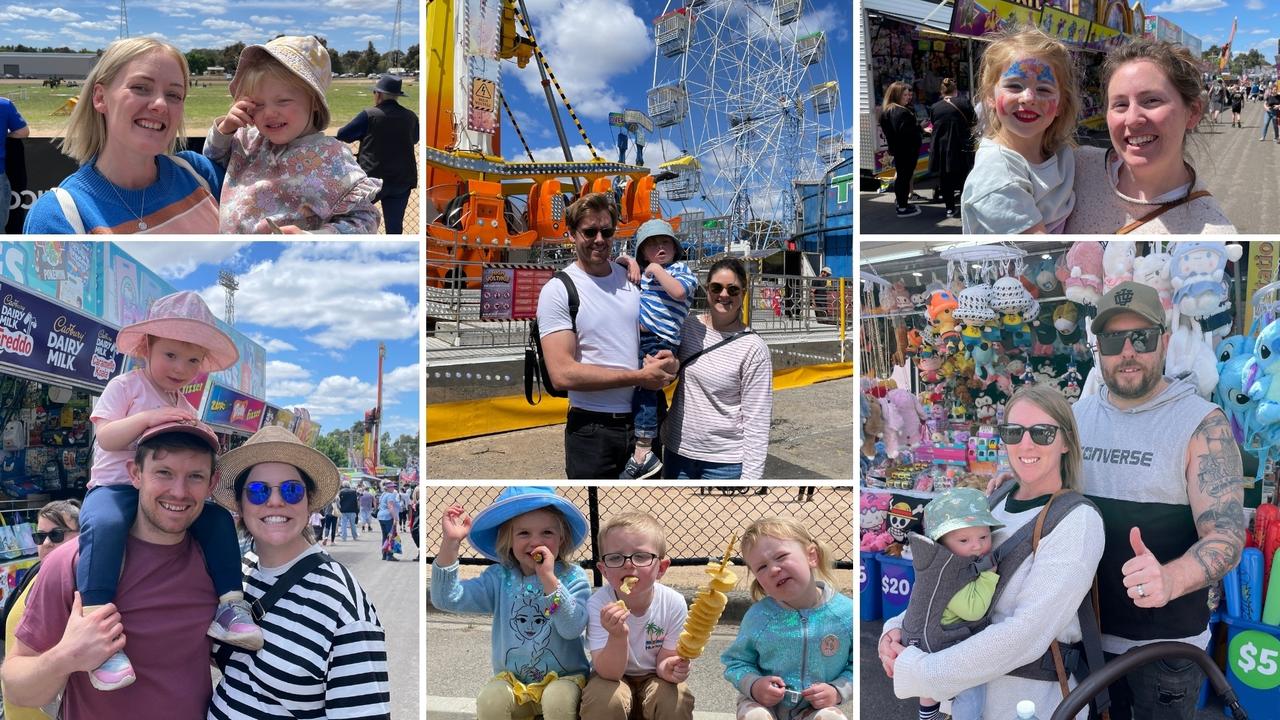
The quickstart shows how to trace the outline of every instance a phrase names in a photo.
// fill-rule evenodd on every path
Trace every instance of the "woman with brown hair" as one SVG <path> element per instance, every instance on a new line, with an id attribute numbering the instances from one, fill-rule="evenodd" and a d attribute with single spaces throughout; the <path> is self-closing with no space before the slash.
<path id="1" fill-rule="evenodd" d="M 920 214 L 920 208 L 909 205 L 912 182 L 922 143 L 922 134 L 911 106 L 914 94 L 910 85 L 902 81 L 895 81 L 887 88 L 881 108 L 879 123 L 884 135 L 889 153 L 894 159 L 896 174 L 894 189 L 898 217 L 908 217 Z"/>
<path id="2" fill-rule="evenodd" d="M 1204 111 L 1199 64 L 1186 48 L 1165 41 L 1136 40 L 1111 51 L 1104 62 L 1101 76 L 1111 148 L 1080 147 L 1075 156 L 1074 188 L 1077 202 L 1064 230 L 1068 233 L 1115 233 L 1119 231 L 1152 234 L 1236 233 L 1236 229 L 1186 159 L 1186 133 L 1197 125 Z"/>
<path id="3" fill-rule="evenodd" d="M 933 129 L 929 171 L 939 176 L 939 190 L 946 209 L 946 217 L 953 218 L 959 216 L 958 195 L 974 163 L 975 151 L 973 134 L 976 121 L 976 114 L 969 100 L 959 97 L 956 82 L 950 78 L 943 78 L 940 88 L 943 98 L 930 107 L 929 114 Z"/>

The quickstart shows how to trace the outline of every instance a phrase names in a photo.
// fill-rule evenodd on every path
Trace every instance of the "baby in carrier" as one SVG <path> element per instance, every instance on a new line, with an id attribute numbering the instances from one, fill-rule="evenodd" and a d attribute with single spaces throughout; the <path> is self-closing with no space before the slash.
<path id="1" fill-rule="evenodd" d="M 993 561 L 974 563 L 970 561 L 990 555 L 993 531 L 1004 526 L 990 514 L 987 497 L 978 489 L 956 487 L 944 492 L 925 506 L 923 521 L 927 537 L 912 533 L 910 544 L 917 575 L 902 627 L 903 644 L 916 646 L 927 652 L 935 652 L 963 640 L 986 623 L 999 580 Z M 984 685 L 962 691 L 952 700 L 952 715 L 958 717 L 981 717 L 984 701 Z M 940 701 L 921 696 L 919 710 L 920 720 L 933 720 L 939 715 Z"/>

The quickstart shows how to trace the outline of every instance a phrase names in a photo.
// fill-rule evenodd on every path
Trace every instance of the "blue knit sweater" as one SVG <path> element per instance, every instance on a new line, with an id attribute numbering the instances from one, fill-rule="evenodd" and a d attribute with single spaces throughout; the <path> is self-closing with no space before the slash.
<path id="1" fill-rule="evenodd" d="M 509 671 L 526 684 L 540 681 L 548 672 L 555 671 L 559 677 L 590 672 L 584 642 L 587 623 L 587 603 L 591 589 L 585 573 L 580 567 L 557 564 L 557 578 L 561 582 L 554 593 L 546 596 L 536 575 L 524 576 L 519 570 L 500 565 L 491 565 L 477 578 L 461 581 L 457 578 L 459 566 L 457 562 L 447 567 L 432 564 L 431 599 L 433 606 L 445 611 L 492 614 L 491 657 L 494 674 Z"/>
<path id="2" fill-rule="evenodd" d="M 725 668 L 724 677 L 745 696 L 750 697 L 752 683 L 763 677 L 777 676 L 783 679 L 788 689 L 802 691 L 816 683 L 831 684 L 839 694 L 838 704 L 849 702 L 853 695 L 853 601 L 818 580 L 823 602 L 813 608 L 796 610 L 784 607 L 767 597 L 754 604 L 744 616 L 736 639 L 720 658 Z M 803 698 L 799 705 L 788 705 L 785 699 L 776 709 L 778 718 L 788 718 L 797 714 L 797 710 L 809 707 Z"/>
<path id="3" fill-rule="evenodd" d="M 195 177 L 163 154 L 156 157 L 157 178 L 149 187 L 137 190 L 115 187 L 95 167 L 96 157 L 58 184 L 72 195 L 87 233 L 113 233 L 136 232 L 137 215 L 130 210 L 143 210 L 147 223 L 154 228 L 188 209 L 205 193 Z M 76 232 L 64 215 L 54 193 L 45 191 L 31 207 L 24 225 L 24 234 L 70 234 Z M 207 182 L 214 201 L 220 196 L 223 172 L 201 154 L 183 150 L 180 154 Z M 211 234 L 219 232 L 216 223 L 206 231 Z"/>

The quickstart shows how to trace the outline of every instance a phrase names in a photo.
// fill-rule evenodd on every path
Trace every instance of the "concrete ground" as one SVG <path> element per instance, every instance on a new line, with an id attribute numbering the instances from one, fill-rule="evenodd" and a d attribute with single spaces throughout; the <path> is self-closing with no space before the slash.
<path id="1" fill-rule="evenodd" d="M 1264 114 L 1262 103 L 1246 103 L 1242 111 L 1242 128 L 1230 128 L 1230 112 L 1223 113 L 1217 126 L 1203 120 L 1196 132 L 1189 136 L 1188 147 L 1193 167 L 1240 233 L 1280 233 L 1280 144 L 1275 143 L 1271 134 L 1265 142 L 1259 142 Z M 961 220 L 945 218 L 942 202 L 916 202 L 923 212 L 913 217 L 900 219 L 896 216 L 894 196 L 891 189 L 885 193 L 860 192 L 860 227 L 865 233 L 884 234 L 960 234 Z M 915 191 L 927 199 L 932 198 L 936 180 L 917 180 Z"/>
<path id="2" fill-rule="evenodd" d="M 853 477 L 853 378 L 848 378 L 775 392 L 765 473 L 766 479 L 844 479 Z M 557 425 L 454 441 L 428 446 L 425 460 L 426 476 L 431 480 L 449 480 L 475 478 L 498 479 L 551 479 L 564 477 L 563 439 L 564 425 Z"/>

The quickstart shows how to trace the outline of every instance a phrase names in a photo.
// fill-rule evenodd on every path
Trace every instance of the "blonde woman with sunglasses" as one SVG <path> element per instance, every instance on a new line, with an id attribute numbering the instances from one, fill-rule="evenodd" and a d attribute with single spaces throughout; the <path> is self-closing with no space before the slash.
<path id="1" fill-rule="evenodd" d="M 691 313 L 685 318 L 679 351 L 680 383 L 662 430 L 666 479 L 732 479 L 755 480 L 763 477 L 767 454 L 772 405 L 772 365 L 768 347 L 742 320 L 742 308 L 748 286 L 747 271 L 740 260 L 728 258 L 711 265 L 705 285 L 708 309 L 706 313 Z"/>

